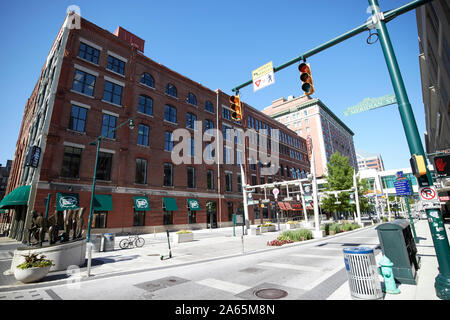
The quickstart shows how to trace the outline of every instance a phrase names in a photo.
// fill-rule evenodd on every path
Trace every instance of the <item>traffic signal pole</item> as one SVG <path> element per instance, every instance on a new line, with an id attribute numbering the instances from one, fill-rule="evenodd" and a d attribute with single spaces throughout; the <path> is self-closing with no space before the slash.
<path id="1" fill-rule="evenodd" d="M 407 94 L 403 80 L 385 23 L 379 7 L 378 0 L 368 0 L 371 7 L 373 16 L 376 20 L 376 28 L 396 97 L 400 114 L 409 148 L 411 156 L 418 155 L 425 157 L 425 153 L 422 144 L 417 126 Z M 435 280 L 435 287 L 437 296 L 442 299 L 450 300 L 450 248 L 443 222 L 440 206 L 426 209 L 430 229 L 434 245 L 439 266 L 439 273 Z M 433 182 L 428 168 L 426 168 L 426 173 L 428 185 L 433 187 Z"/>
<path id="2" fill-rule="evenodd" d="M 417 8 L 432 1 L 433 0 L 415 0 L 396 9 L 381 13 L 377 0 L 368 0 L 370 6 L 372 10 L 372 18 L 365 23 L 323 44 L 314 48 L 291 60 L 273 69 L 275 73 L 299 61 L 306 61 L 307 58 L 327 49 L 356 35 L 376 27 L 378 36 L 386 62 L 396 97 L 400 114 L 411 156 L 416 155 L 421 155 L 425 158 L 425 153 L 422 144 L 417 126 L 408 97 L 386 25 L 386 23 L 398 16 Z M 450 300 L 450 248 L 444 226 L 440 206 L 426 209 L 427 216 L 439 266 L 439 273 L 435 280 L 435 287 L 437 296 L 442 299 Z M 433 181 L 430 173 L 427 167 L 426 181 L 422 181 L 422 186 L 433 186 Z M 253 82 L 250 80 L 232 89 L 235 92 Z"/>

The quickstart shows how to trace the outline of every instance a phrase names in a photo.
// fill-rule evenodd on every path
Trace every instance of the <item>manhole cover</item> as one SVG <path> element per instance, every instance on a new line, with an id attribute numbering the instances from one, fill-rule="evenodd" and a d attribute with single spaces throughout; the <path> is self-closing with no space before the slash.
<path id="1" fill-rule="evenodd" d="M 286 297 L 289 294 L 285 291 L 280 289 L 268 288 L 267 289 L 263 289 L 259 290 L 254 293 L 257 297 L 265 299 L 278 299 Z"/>

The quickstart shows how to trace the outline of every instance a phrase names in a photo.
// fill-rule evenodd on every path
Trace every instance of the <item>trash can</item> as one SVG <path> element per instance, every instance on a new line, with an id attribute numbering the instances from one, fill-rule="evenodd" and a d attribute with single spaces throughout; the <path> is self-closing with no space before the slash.
<path id="1" fill-rule="evenodd" d="M 101 234 L 92 234 L 90 237 L 90 243 L 92 243 L 92 251 L 95 252 L 99 252 L 103 251 L 103 235 Z"/>
<path id="2" fill-rule="evenodd" d="M 420 260 L 417 256 L 417 250 L 412 233 L 410 223 L 407 219 L 398 219 L 388 223 L 384 223 L 376 227 L 383 254 L 389 258 L 394 263 L 393 272 L 395 280 L 403 284 L 407 284 L 416 285 L 417 270 L 420 268 Z"/>
<path id="3" fill-rule="evenodd" d="M 352 298 L 357 299 L 364 299 L 373 300 L 382 299 L 383 295 L 378 269 L 376 263 L 373 249 L 366 247 L 351 247 L 343 250 L 345 266 L 347 271 L 349 284 Z"/>
<path id="4" fill-rule="evenodd" d="M 114 251 L 115 243 L 115 234 L 113 233 L 105 233 L 104 236 L 104 251 Z"/>

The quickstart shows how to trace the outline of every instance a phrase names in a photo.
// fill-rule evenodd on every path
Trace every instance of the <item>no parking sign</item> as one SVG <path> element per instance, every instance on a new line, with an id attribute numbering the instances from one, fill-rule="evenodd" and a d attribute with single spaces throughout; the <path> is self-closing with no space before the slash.
<path id="1" fill-rule="evenodd" d="M 427 201 L 434 202 L 439 201 L 438 199 L 438 195 L 437 190 L 433 187 L 429 186 L 427 187 L 423 187 L 419 189 L 419 195 L 421 200 L 423 201 Z"/>

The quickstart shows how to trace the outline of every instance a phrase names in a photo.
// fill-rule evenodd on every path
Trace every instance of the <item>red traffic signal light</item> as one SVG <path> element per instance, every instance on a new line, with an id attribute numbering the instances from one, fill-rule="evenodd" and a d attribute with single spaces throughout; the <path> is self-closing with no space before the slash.
<path id="1" fill-rule="evenodd" d="M 305 63 L 301 63 L 298 68 L 300 72 L 300 79 L 302 82 L 302 89 L 305 93 L 305 95 L 309 95 L 313 94 L 315 90 L 314 91 L 313 81 L 312 79 L 310 65 Z"/>
<path id="2" fill-rule="evenodd" d="M 237 96 L 231 96 L 229 100 L 231 104 L 230 108 L 234 111 L 232 113 L 231 115 L 232 119 L 236 121 L 241 121 L 242 119 L 242 109 L 239 95 L 235 95 Z"/>
<path id="3" fill-rule="evenodd" d="M 446 176 L 450 176 L 450 155 L 445 155 L 443 156 L 438 156 L 434 157 L 435 171 L 436 169 L 437 174 Z"/>

